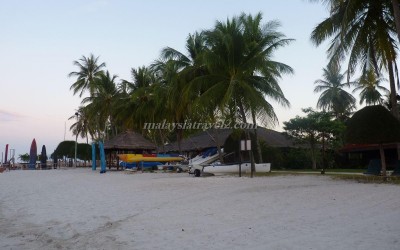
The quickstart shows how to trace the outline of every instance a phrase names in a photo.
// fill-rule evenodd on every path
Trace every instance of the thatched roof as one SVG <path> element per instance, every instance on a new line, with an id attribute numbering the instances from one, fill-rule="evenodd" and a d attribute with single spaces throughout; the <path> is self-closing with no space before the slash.
<path id="1" fill-rule="evenodd" d="M 181 145 L 181 150 L 184 152 L 194 151 L 201 150 L 212 147 L 216 147 L 217 143 L 216 142 L 218 138 L 219 145 L 223 146 L 226 140 L 233 131 L 232 129 L 219 129 L 215 131 L 219 134 L 216 135 L 214 130 L 210 129 L 199 133 L 189 137 L 182 140 Z M 293 147 L 293 142 L 286 137 L 282 134 L 276 131 L 260 127 L 259 126 L 257 130 L 260 141 L 264 141 L 268 146 L 275 147 Z M 173 143 L 165 146 L 165 152 L 178 151 L 178 142 Z M 159 148 L 160 152 L 164 149 Z"/>
<path id="2" fill-rule="evenodd" d="M 345 137 L 347 143 L 366 144 L 371 144 L 394 143 L 400 142 L 400 124 L 398 120 L 386 109 L 382 106 L 376 105 L 378 106 L 368 106 L 356 112 L 348 122 Z"/>
<path id="3" fill-rule="evenodd" d="M 126 150 L 155 150 L 156 148 L 155 144 L 144 138 L 141 134 L 133 132 L 134 131 L 126 131 L 114 137 L 109 140 L 104 142 L 104 149 Z"/>

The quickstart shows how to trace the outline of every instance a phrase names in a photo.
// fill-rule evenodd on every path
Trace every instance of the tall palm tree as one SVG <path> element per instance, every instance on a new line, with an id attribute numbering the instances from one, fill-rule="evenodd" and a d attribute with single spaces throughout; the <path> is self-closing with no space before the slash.
<path id="1" fill-rule="evenodd" d="M 194 113 L 192 109 L 193 105 L 193 101 L 198 95 L 198 90 L 193 91 L 190 87 L 189 83 L 195 78 L 204 74 L 204 68 L 201 61 L 201 57 L 205 48 L 205 41 L 202 33 L 195 33 L 188 36 L 186 44 L 187 55 L 172 48 L 168 47 L 162 50 L 160 59 L 154 62 L 151 66 L 152 70 L 159 76 L 162 78 L 162 83 L 166 91 L 166 102 L 164 107 L 170 122 L 183 124 L 186 119 L 192 118 Z M 179 151 L 181 151 L 181 141 L 183 138 L 183 130 L 177 126 L 176 131 Z"/>
<path id="2" fill-rule="evenodd" d="M 366 105 L 370 105 L 383 104 L 384 100 L 383 96 L 385 95 L 389 95 L 389 90 L 382 86 L 380 86 L 381 82 L 385 81 L 386 79 L 376 76 L 375 72 L 371 69 L 364 72 L 360 78 L 355 83 L 355 88 L 352 92 L 360 91 L 360 104 L 366 103 Z M 383 95 L 380 93 L 382 92 L 385 94 Z"/>
<path id="3" fill-rule="evenodd" d="M 107 139 L 110 132 L 114 136 L 118 132 L 114 122 L 114 113 L 115 103 L 118 99 L 118 93 L 116 83 L 117 75 L 111 75 L 108 71 L 104 74 L 101 74 L 99 78 L 94 83 L 95 90 L 91 96 L 87 97 L 82 100 L 82 104 L 86 104 L 89 114 L 89 120 L 95 121 L 96 127 L 96 140 L 102 140 Z"/>
<path id="4" fill-rule="evenodd" d="M 345 87 L 350 87 L 351 82 L 344 81 L 345 79 L 345 73 L 340 73 L 340 65 L 330 64 L 325 68 L 323 70 L 323 79 L 318 79 L 313 83 L 318 85 L 314 88 L 314 92 L 317 93 L 322 92 L 318 100 L 317 104 L 317 108 L 332 112 L 336 119 L 343 121 L 346 117 L 348 113 L 355 109 L 356 99 L 349 93 L 344 90 Z"/>
<path id="5" fill-rule="evenodd" d="M 247 119 L 251 118 L 256 125 L 258 120 L 269 125 L 277 121 L 277 117 L 269 100 L 274 100 L 284 106 L 289 106 L 289 102 L 285 97 L 278 83 L 283 74 L 294 72 L 289 66 L 273 60 L 272 56 L 276 50 L 289 44 L 293 39 L 288 39 L 281 33 L 277 31 L 279 24 L 275 20 L 262 25 L 262 14 L 258 13 L 254 16 L 245 14 L 229 19 L 225 22 L 218 21 L 213 29 L 205 32 L 207 48 L 201 58 L 206 67 L 205 74 L 196 78 L 191 84 L 201 88 L 199 100 L 200 106 L 210 105 L 225 117 L 231 118 L 233 122 L 240 122 L 247 123 Z M 261 153 L 258 151 L 258 159 L 261 160 Z M 256 137 L 258 131 L 255 129 Z"/>
<path id="6" fill-rule="evenodd" d="M 329 38 L 332 38 L 330 46 L 328 50 L 328 54 L 334 63 L 338 63 L 344 59 L 348 54 L 349 58 L 348 69 L 349 76 L 355 72 L 358 65 L 364 67 L 368 63 L 372 63 L 375 71 L 378 75 L 382 66 L 388 72 L 391 94 L 391 100 L 393 107 L 393 115 L 399 118 L 398 113 L 398 108 L 396 104 L 396 87 L 395 78 L 397 74 L 397 45 L 394 38 L 396 35 L 396 27 L 393 15 L 393 6 L 390 0 L 323 0 L 330 8 L 330 16 L 315 27 L 310 38 L 317 46 Z"/>
<path id="7" fill-rule="evenodd" d="M 155 76 L 148 67 L 143 66 L 136 69 L 135 68 L 131 68 L 131 77 L 132 81 L 124 80 L 121 81 L 120 86 L 126 86 L 128 92 L 132 92 L 140 88 L 149 86 L 156 81 Z"/>
<path id="8" fill-rule="evenodd" d="M 247 116 L 251 116 L 251 110 L 257 110 L 259 118 L 269 117 L 273 120 L 277 120 L 272 106 L 265 98 L 270 98 L 285 106 L 289 106 L 289 103 L 279 86 L 278 81 L 284 74 L 293 72 L 292 68 L 282 63 L 272 60 L 273 53 L 279 48 L 283 47 L 292 41 L 291 39 L 286 39 L 284 35 L 276 30 L 279 26 L 279 23 L 273 21 L 261 26 L 262 15 L 259 13 L 254 17 L 244 14 L 240 17 L 234 17 L 224 23 L 219 21 L 216 23 L 215 28 L 205 33 L 208 48 L 203 55 L 204 62 L 207 67 L 207 74 L 203 76 L 198 77 L 195 82 L 201 82 L 205 87 L 205 91 L 201 94 L 200 99 L 204 103 L 212 102 L 217 104 L 217 108 L 223 112 L 230 109 L 226 109 L 227 105 L 237 107 L 237 117 L 242 122 L 247 123 Z"/>
<path id="9" fill-rule="evenodd" d="M 68 77 L 77 77 L 77 80 L 71 85 L 70 90 L 73 90 L 74 95 L 80 92 L 79 96 L 82 97 L 83 93 L 88 90 L 91 96 L 93 95 L 96 89 L 95 82 L 103 73 L 103 68 L 107 65 L 104 63 L 98 63 L 99 57 L 96 57 L 92 54 L 90 54 L 89 57 L 82 56 L 82 58 L 77 61 L 74 61 L 73 64 L 79 68 L 79 71 L 75 71 L 68 74 Z"/>
<path id="10" fill-rule="evenodd" d="M 91 126 L 90 121 L 88 115 L 88 110 L 85 106 L 80 106 L 77 111 L 75 115 L 72 116 L 68 119 L 71 120 L 76 119 L 76 122 L 71 125 L 70 130 L 71 130 L 73 135 L 75 135 L 77 140 L 78 135 L 82 137 L 80 138 L 86 138 L 87 143 L 88 145 L 89 135 L 90 135 L 92 140 L 93 138 L 93 133 L 94 135 L 93 129 Z"/>

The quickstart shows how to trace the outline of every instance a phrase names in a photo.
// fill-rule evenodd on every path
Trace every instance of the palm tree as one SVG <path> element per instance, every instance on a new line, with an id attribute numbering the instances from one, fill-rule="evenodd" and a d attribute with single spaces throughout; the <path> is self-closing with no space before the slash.
<path id="1" fill-rule="evenodd" d="M 201 61 L 201 57 L 205 48 L 205 41 L 202 33 L 196 33 L 188 36 L 186 44 L 187 55 L 172 48 L 168 47 L 162 50 L 160 59 L 156 61 L 151 65 L 151 69 L 162 79 L 161 82 L 164 87 L 166 96 L 167 96 L 164 108 L 170 122 L 181 124 L 185 122 L 185 120 L 191 118 L 196 113 L 192 111 L 193 101 L 198 95 L 198 90 L 191 89 L 189 83 L 197 77 L 203 75 L 205 70 Z M 183 138 L 183 130 L 177 126 L 176 131 L 179 151 L 181 151 L 181 141 Z"/>
<path id="2" fill-rule="evenodd" d="M 349 93 L 344 90 L 345 87 L 350 87 L 351 82 L 344 81 L 345 77 L 345 73 L 340 73 L 340 65 L 330 64 L 325 68 L 323 70 L 323 79 L 318 79 L 313 83 L 318 85 L 314 88 L 314 92 L 317 93 L 322 92 L 318 100 L 317 104 L 317 108 L 325 110 L 331 111 L 336 118 L 343 121 L 348 114 L 348 113 L 355 109 L 356 99 Z"/>
<path id="3" fill-rule="evenodd" d="M 284 106 L 289 106 L 289 102 L 285 97 L 277 82 L 284 74 L 294 72 L 288 65 L 272 60 L 272 56 L 277 49 L 290 43 L 293 39 L 286 39 L 284 35 L 276 30 L 279 26 L 278 22 L 272 21 L 262 25 L 262 15 L 259 13 L 254 16 L 243 14 L 239 17 L 235 17 L 225 22 L 218 21 L 213 29 L 205 32 L 207 48 L 201 58 L 206 67 L 205 74 L 194 79 L 192 85 L 197 86 L 200 94 L 198 101 L 200 106 L 208 105 L 217 110 L 222 116 L 231 118 L 233 122 L 240 122 L 247 123 L 247 118 L 251 117 L 255 125 L 259 119 L 263 124 L 276 122 L 277 118 L 272 105 L 266 98 L 274 100 Z M 258 149 L 259 160 L 261 160 L 261 155 Z M 257 132 L 255 128 L 256 137 Z"/>
<path id="4" fill-rule="evenodd" d="M 82 106 L 80 107 L 79 107 L 76 113 L 69 118 L 69 120 L 77 119 L 76 122 L 71 125 L 70 129 L 72 132 L 72 134 L 76 136 L 76 140 L 79 135 L 82 137 L 80 138 L 86 138 L 87 143 L 88 145 L 89 135 L 90 135 L 92 140 L 93 138 L 93 134 L 94 134 L 88 115 L 88 110 L 86 107 Z"/>
<path id="5" fill-rule="evenodd" d="M 355 83 L 355 88 L 352 92 L 360 91 L 360 104 L 366 103 L 366 105 L 370 105 L 383 104 L 384 102 L 383 96 L 380 91 L 387 95 L 389 94 L 389 90 L 382 86 L 380 86 L 381 82 L 386 80 L 384 78 L 376 76 L 375 72 L 371 69 L 364 72 L 360 78 Z"/>
<path id="6" fill-rule="evenodd" d="M 392 0 L 391 3 L 392 1 L 393 14 L 396 26 L 396 29 L 399 42 L 400 42 L 400 8 L 399 1 L 397 0 Z"/>
<path id="7" fill-rule="evenodd" d="M 118 94 L 117 87 L 115 82 L 117 77 L 116 75 L 111 75 L 108 71 L 104 74 L 101 74 L 99 78 L 95 81 L 93 85 L 95 90 L 91 96 L 87 97 L 82 100 L 82 104 L 86 104 L 86 108 L 88 109 L 88 113 L 89 119 L 95 123 L 96 129 L 96 140 L 103 140 L 107 138 L 109 134 L 116 135 L 118 131 L 117 132 L 117 127 L 114 122 L 114 115 L 115 103 L 118 99 Z"/>
<path id="8" fill-rule="evenodd" d="M 140 88 L 149 86 L 156 81 L 155 76 L 148 67 L 142 66 L 137 69 L 133 68 L 131 68 L 131 76 L 132 82 L 126 80 L 122 80 L 120 84 L 120 86 L 125 86 L 128 92 L 132 92 Z"/>
<path id="9" fill-rule="evenodd" d="M 225 23 L 217 21 L 214 29 L 206 32 L 206 37 L 207 45 L 209 49 L 205 51 L 203 59 L 207 69 L 208 74 L 198 77 L 197 82 L 201 82 L 205 87 L 205 91 L 201 94 L 200 99 L 204 103 L 212 102 L 217 104 L 217 108 L 222 112 L 226 111 L 228 106 L 236 106 L 239 120 L 245 123 L 247 122 L 247 116 L 251 116 L 251 110 L 256 111 L 259 118 L 269 117 L 275 121 L 277 120 L 272 105 L 265 99 L 267 97 L 277 101 L 284 106 L 290 106 L 278 84 L 278 79 L 282 77 L 282 74 L 294 72 L 289 66 L 272 60 L 272 55 L 277 49 L 286 45 L 292 41 L 291 39 L 286 39 L 283 34 L 276 31 L 280 24 L 274 21 L 261 25 L 262 16 L 259 12 L 255 17 L 243 14 L 239 18 L 235 17 Z"/>
<path id="10" fill-rule="evenodd" d="M 92 54 L 90 54 L 89 57 L 82 56 L 82 58 L 77 61 L 74 61 L 73 64 L 79 68 L 79 71 L 75 71 L 68 74 L 68 77 L 77 77 L 77 80 L 71 85 L 70 90 L 73 90 L 74 95 L 80 92 L 79 96 L 82 97 L 83 93 L 87 90 L 89 90 L 90 95 L 93 95 L 96 89 L 95 82 L 97 78 L 98 80 L 103 73 L 104 73 L 102 69 L 107 65 L 104 62 L 99 64 L 98 59 L 100 57 L 96 57 Z"/>
<path id="11" fill-rule="evenodd" d="M 317 46 L 332 36 L 331 44 L 328 50 L 328 54 L 332 62 L 338 63 L 344 59 L 348 54 L 349 60 L 347 72 L 349 73 L 348 79 L 356 71 L 356 67 L 360 65 L 365 68 L 366 64 L 371 63 L 378 75 L 382 67 L 388 72 L 391 94 L 391 100 L 393 107 L 393 115 L 398 116 L 398 108 L 396 104 L 396 90 L 395 77 L 397 74 L 397 45 L 394 38 L 396 31 L 393 14 L 393 6 L 389 0 L 324 0 L 330 8 L 330 16 L 318 25 L 313 31 L 311 37 L 312 40 Z"/>

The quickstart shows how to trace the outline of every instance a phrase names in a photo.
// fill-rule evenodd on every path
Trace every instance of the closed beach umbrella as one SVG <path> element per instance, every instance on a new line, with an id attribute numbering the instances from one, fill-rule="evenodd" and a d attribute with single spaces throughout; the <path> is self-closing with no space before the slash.
<path id="1" fill-rule="evenodd" d="M 30 155 L 29 166 L 28 164 L 29 169 L 35 169 L 36 162 L 37 158 L 37 148 L 36 141 L 34 138 L 31 144 L 30 151 Z"/>
<path id="2" fill-rule="evenodd" d="M 41 155 L 40 160 L 41 158 L 41 167 L 42 169 L 47 167 L 46 163 L 47 159 L 46 148 L 44 144 L 42 147 Z"/>

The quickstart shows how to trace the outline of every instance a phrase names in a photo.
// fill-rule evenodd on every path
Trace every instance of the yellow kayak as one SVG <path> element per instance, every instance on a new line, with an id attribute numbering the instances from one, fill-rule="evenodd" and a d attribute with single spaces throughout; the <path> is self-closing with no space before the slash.
<path id="1" fill-rule="evenodd" d="M 129 163 L 134 162 L 168 162 L 177 161 L 181 161 L 184 159 L 181 157 L 160 157 L 144 156 L 141 154 L 119 154 L 118 156 L 121 161 Z"/>

